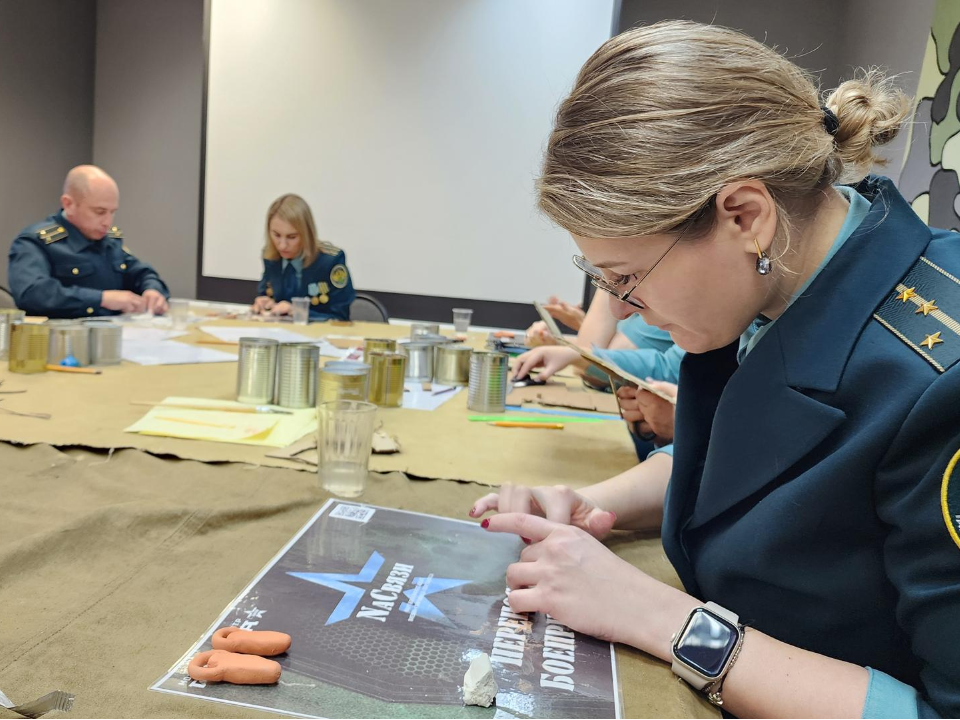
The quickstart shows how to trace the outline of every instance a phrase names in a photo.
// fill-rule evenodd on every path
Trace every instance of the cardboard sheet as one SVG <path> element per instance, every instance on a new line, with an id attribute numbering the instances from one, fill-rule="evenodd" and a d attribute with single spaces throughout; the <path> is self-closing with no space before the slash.
<path id="1" fill-rule="evenodd" d="M 302 463 L 312 469 L 316 469 L 319 463 L 317 447 L 317 438 L 312 434 L 285 448 L 268 453 L 268 457 L 289 460 Z M 380 430 L 374 432 L 371 447 L 372 455 L 385 454 L 393 454 L 401 452 L 401 445 L 397 439 Z"/>
<path id="2" fill-rule="evenodd" d="M 55 687 L 77 694 L 72 717 L 262 718 L 264 711 L 211 703 L 201 706 L 193 699 L 146 690 L 177 656 L 199 639 L 211 622 L 329 498 L 318 487 L 315 474 L 237 464 L 218 465 L 158 458 L 130 449 L 109 454 L 77 450 L 63 452 L 44 444 L 23 449 L 0 443 L 0 497 L 16 500 L 0 504 L 0 605 L 16 622 L 0 622 L 0 687 L 13 698 L 36 698 Z M 668 665 L 640 652 L 617 647 L 617 659 L 626 717 L 718 717 L 717 711 L 671 673 Z M 484 490 L 472 484 L 414 481 L 398 473 L 370 476 L 362 502 L 461 519 Z M 620 556 L 657 579 L 678 587 L 678 579 L 664 556 L 659 539 L 619 533 L 606 542 Z M 471 708 L 473 717 L 493 718 L 495 709 Z M 14 717 L 1 708 L 0 717 Z"/>
<path id="3" fill-rule="evenodd" d="M 507 405 L 521 405 L 531 403 L 552 407 L 562 407 L 619 415 L 619 408 L 615 396 L 611 393 L 603 393 L 572 385 L 550 383 L 543 386 L 535 386 L 516 388 L 507 395 Z"/>

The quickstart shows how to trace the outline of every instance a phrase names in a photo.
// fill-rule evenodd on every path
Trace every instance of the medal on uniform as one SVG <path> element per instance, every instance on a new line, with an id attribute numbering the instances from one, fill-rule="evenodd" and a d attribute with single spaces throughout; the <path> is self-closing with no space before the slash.
<path id="1" fill-rule="evenodd" d="M 326 304 L 329 300 L 329 287 L 326 282 L 321 282 L 319 285 L 320 294 L 319 299 L 319 303 Z"/>

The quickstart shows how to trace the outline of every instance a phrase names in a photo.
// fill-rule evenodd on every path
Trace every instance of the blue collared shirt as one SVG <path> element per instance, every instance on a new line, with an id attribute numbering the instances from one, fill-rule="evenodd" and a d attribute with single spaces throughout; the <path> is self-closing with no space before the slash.
<path id="1" fill-rule="evenodd" d="M 825 257 L 816 269 L 803 285 L 791 299 L 787 306 L 788 307 L 806 291 L 823 269 L 836 254 L 862 222 L 869 212 L 871 203 L 850 186 L 834 186 L 848 200 L 849 206 L 845 220 Z M 738 361 L 742 362 L 746 356 L 756 345 L 772 325 L 774 321 L 761 315 L 756 318 L 748 329 L 741 335 Z"/>
<path id="2" fill-rule="evenodd" d="M 303 263 L 303 256 L 301 255 L 291 260 L 282 257 L 282 266 L 281 270 L 284 271 L 288 265 L 293 265 L 296 275 L 298 285 L 302 283 Z"/>

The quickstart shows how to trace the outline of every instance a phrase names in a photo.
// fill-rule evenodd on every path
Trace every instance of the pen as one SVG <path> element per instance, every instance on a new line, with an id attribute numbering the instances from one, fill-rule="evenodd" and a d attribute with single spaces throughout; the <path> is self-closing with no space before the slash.
<path id="1" fill-rule="evenodd" d="M 498 427 L 519 428 L 542 429 L 560 430 L 564 429 L 564 425 L 561 423 L 546 423 L 530 422 L 508 421 L 499 421 L 489 423 L 490 425 Z"/>

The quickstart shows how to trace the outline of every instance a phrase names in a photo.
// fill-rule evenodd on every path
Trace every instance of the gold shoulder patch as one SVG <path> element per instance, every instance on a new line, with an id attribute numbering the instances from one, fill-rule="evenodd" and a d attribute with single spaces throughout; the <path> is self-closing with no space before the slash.
<path id="1" fill-rule="evenodd" d="M 960 549 L 960 480 L 951 484 L 951 478 L 954 470 L 960 458 L 960 450 L 958 450 L 951 459 L 943 475 L 941 491 L 941 507 L 944 520 L 949 534 L 956 545 Z"/>
<path id="2" fill-rule="evenodd" d="M 325 254 L 334 255 L 338 254 L 342 251 L 341 248 L 337 247 L 330 243 L 325 241 L 320 241 L 318 244 L 319 250 Z"/>
<path id="3" fill-rule="evenodd" d="M 873 317 L 942 374 L 960 360 L 960 280 L 922 255 L 903 279 L 890 292 Z"/>
<path id="4" fill-rule="evenodd" d="M 107 237 L 115 239 L 123 239 L 123 234 L 121 230 L 117 227 L 113 226 L 106 236 Z"/>
<path id="5" fill-rule="evenodd" d="M 66 228 L 58 224 L 53 224 L 41 228 L 37 233 L 37 237 L 46 244 L 50 244 L 66 238 L 68 235 Z"/>

